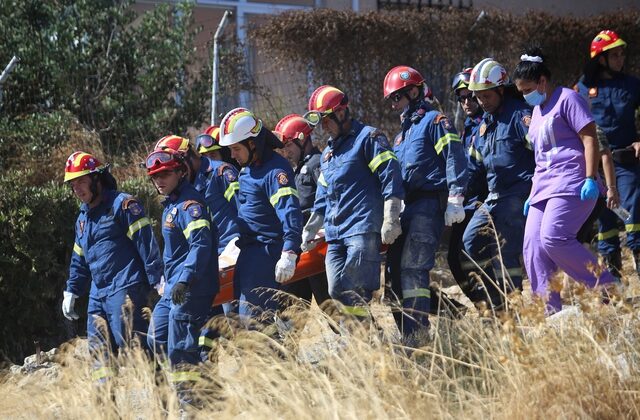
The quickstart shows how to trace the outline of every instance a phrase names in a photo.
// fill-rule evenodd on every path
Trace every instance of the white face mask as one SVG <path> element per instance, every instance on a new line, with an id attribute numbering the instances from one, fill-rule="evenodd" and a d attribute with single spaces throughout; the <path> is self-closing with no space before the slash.
<path id="1" fill-rule="evenodd" d="M 523 95 L 526 102 L 530 105 L 534 107 L 540 105 L 544 103 L 546 99 L 546 92 L 542 93 L 539 92 L 537 88 L 536 89 L 529 93 L 525 95 Z"/>

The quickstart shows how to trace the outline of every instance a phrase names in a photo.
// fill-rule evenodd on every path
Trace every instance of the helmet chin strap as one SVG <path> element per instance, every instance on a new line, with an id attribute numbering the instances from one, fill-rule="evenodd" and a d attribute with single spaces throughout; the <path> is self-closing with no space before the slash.
<path id="1" fill-rule="evenodd" d="M 98 173 L 93 172 L 90 177 L 91 181 L 90 187 L 91 196 L 90 200 L 88 204 L 90 205 L 94 203 L 98 198 L 99 200 L 98 181 Z"/>

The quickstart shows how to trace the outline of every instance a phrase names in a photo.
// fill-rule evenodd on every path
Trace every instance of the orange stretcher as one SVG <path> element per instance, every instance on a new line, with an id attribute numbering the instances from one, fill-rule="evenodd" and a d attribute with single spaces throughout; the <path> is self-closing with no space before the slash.
<path id="1" fill-rule="evenodd" d="M 314 249 L 302 253 L 296 267 L 295 275 L 286 284 L 292 283 L 314 275 L 325 272 L 325 258 L 327 250 L 327 244 L 323 237 L 317 237 L 315 241 L 317 245 Z M 219 305 L 233 300 L 233 280 L 235 265 L 219 270 L 219 275 L 220 289 L 214 300 L 213 305 Z"/>

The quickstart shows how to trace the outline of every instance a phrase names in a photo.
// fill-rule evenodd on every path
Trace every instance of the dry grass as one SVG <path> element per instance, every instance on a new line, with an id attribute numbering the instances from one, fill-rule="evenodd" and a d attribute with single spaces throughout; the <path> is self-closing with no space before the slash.
<path id="1" fill-rule="evenodd" d="M 429 345 L 413 350 L 404 348 L 372 328 L 340 337 L 330 331 L 327 317 L 314 306 L 303 332 L 276 342 L 260 332 L 241 331 L 219 345 L 218 362 L 204 365 L 202 371 L 208 378 L 199 385 L 198 392 L 202 407 L 189 413 L 194 418 L 254 418 L 275 417 L 288 419 L 325 418 L 584 418 L 615 419 L 640 417 L 640 323 L 636 309 L 621 299 L 610 305 L 601 305 L 595 292 L 574 288 L 573 293 L 581 310 L 577 315 L 560 320 L 544 319 L 542 303 L 520 296 L 513 296 L 512 311 L 497 318 L 482 318 L 471 311 L 461 319 L 434 318 L 435 338 Z M 141 353 L 133 351 L 118 358 L 119 372 L 111 384 L 94 386 L 90 378 L 90 362 L 73 342 L 58 357 L 63 366 L 54 374 L 45 375 L 43 370 L 27 376 L 7 376 L 0 385 L 0 418 L 176 418 L 178 406 L 174 393 L 163 377 Z M 373 310 L 381 325 L 393 325 L 387 308 L 375 304 Z"/>

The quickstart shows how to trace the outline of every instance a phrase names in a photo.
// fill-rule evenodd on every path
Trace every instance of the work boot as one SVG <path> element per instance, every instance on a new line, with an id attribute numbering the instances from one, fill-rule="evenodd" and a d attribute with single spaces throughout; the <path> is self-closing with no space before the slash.
<path id="1" fill-rule="evenodd" d="M 607 268 L 613 276 L 620 280 L 621 278 L 622 262 L 620 250 L 617 250 L 610 254 L 604 255 L 603 254 L 603 258 Z"/>

